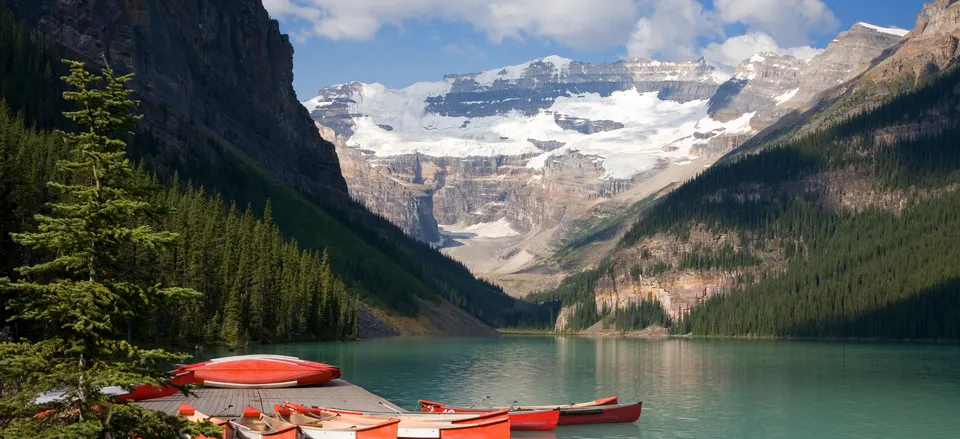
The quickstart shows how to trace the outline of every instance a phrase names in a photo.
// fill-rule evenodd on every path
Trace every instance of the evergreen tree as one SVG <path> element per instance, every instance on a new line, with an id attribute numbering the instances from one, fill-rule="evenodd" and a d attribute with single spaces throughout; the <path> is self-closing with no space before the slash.
<path id="1" fill-rule="evenodd" d="M 59 162 L 58 167 L 68 177 L 65 183 L 49 182 L 61 199 L 49 205 L 50 214 L 37 216 L 40 231 L 13 235 L 16 242 L 52 256 L 47 261 L 18 268 L 19 280 L 0 279 L 1 290 L 16 293 L 11 303 L 15 318 L 43 329 L 43 337 L 0 344 L 0 379 L 3 383 L 0 399 L 1 418 L 13 420 L 0 427 L 3 437 L 140 438 L 174 437 L 186 428 L 197 429 L 180 419 L 133 405 L 114 402 L 100 390 L 110 385 L 128 388 L 145 383 L 157 385 L 169 381 L 164 372 L 154 367 L 187 358 L 161 349 L 144 349 L 129 342 L 125 333 L 126 323 L 152 304 L 188 300 L 197 293 L 180 287 L 163 287 L 129 275 L 123 255 L 133 248 L 155 252 L 168 249 L 177 235 L 153 229 L 146 219 L 164 213 L 164 209 L 150 202 L 125 154 L 125 138 L 139 117 L 132 114 L 137 103 L 129 99 L 130 90 L 125 86 L 132 76 L 118 76 L 107 66 L 100 77 L 85 70 L 83 63 L 70 61 L 70 76 L 62 78 L 72 88 L 62 95 L 80 109 L 63 114 L 86 130 L 62 135 L 70 150 L 70 158 Z M 50 403 L 36 404 L 37 394 L 63 389 L 63 397 Z M 44 410 L 50 410 L 45 417 L 34 416 Z"/>

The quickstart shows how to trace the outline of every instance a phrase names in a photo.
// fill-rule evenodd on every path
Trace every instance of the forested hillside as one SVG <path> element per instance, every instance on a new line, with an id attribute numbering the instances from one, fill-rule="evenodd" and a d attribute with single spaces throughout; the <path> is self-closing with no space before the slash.
<path id="1" fill-rule="evenodd" d="M 181 190 L 190 180 L 193 190 L 182 196 L 195 199 L 204 187 L 204 214 L 189 213 L 192 223 L 181 218 L 181 224 L 172 226 L 192 240 L 197 221 L 222 232 L 217 242 L 202 241 L 202 245 L 219 250 L 217 254 L 201 253 L 203 260 L 189 262 L 201 265 L 202 277 L 192 267 L 186 275 L 180 259 L 167 266 L 185 282 L 204 282 L 209 292 L 205 306 L 188 319 L 193 322 L 205 321 L 204 326 L 216 326 L 227 317 L 223 307 L 230 303 L 230 291 L 244 288 L 222 274 L 228 264 L 238 264 L 243 275 L 249 267 L 285 267 L 266 274 L 257 288 L 284 299 L 277 303 L 268 297 L 251 302 L 247 290 L 242 291 L 241 311 L 245 327 L 237 339 L 267 341 L 355 334 L 357 304 L 346 299 L 328 302 L 330 314 L 342 315 L 344 327 L 329 331 L 301 318 L 298 323 L 271 319 L 274 314 L 298 306 L 316 308 L 316 304 L 300 304 L 310 293 L 286 290 L 292 280 L 286 268 L 291 254 L 298 253 L 297 261 L 317 273 L 328 269 L 318 261 L 325 251 L 331 276 L 341 279 L 347 297 L 360 297 L 367 307 L 382 308 L 393 314 L 417 317 L 421 301 L 447 301 L 491 325 L 509 324 L 521 318 L 547 319 L 541 308 L 515 301 L 494 285 L 476 278 L 461 264 L 410 238 L 387 221 L 372 214 L 339 191 L 305 192 L 294 188 L 201 123 L 178 140 L 198 138 L 206 139 L 185 149 L 171 148 L 171 139 L 155 136 L 152 127 L 163 121 L 146 119 L 132 140 L 130 152 L 162 184 L 172 188 L 178 173 Z M 43 131 L 71 126 L 59 116 L 65 105 L 60 98 L 61 58 L 81 56 L 65 49 L 21 21 L 5 7 L 0 7 L 0 70 L 3 96 L 11 114 L 21 114 L 25 125 Z M 0 193 L 4 206 L 19 213 L 14 217 L 4 217 L 0 251 L 2 275 L 21 263 L 19 249 L 9 241 L 8 232 L 32 227 L 31 218 L 48 198 L 42 184 L 58 157 L 55 146 L 41 148 L 25 147 L 26 153 L 37 157 L 24 161 L 32 172 L 2 174 Z M 164 329 L 171 337 L 175 332 L 192 333 L 192 337 L 209 337 L 214 331 L 183 321 Z M 246 252 L 263 259 L 239 260 L 242 245 L 260 245 Z M 16 185 L 32 186 L 37 192 L 27 197 L 11 189 Z M 261 310 L 266 327 L 246 319 Z M 238 206 L 235 212 L 227 214 L 231 204 Z M 268 221 L 257 227 L 260 217 Z M 261 235 L 262 241 L 249 239 Z M 272 212 L 266 213 L 269 200 Z"/>
<path id="2" fill-rule="evenodd" d="M 726 291 L 699 302 L 674 322 L 673 332 L 694 334 L 811 337 L 960 338 L 960 176 L 960 70 L 955 68 L 915 81 L 913 85 L 832 126 L 794 140 L 775 142 L 763 151 L 714 166 L 654 204 L 626 234 L 612 258 L 595 269 L 568 279 L 558 290 L 537 295 L 538 300 L 561 299 L 569 311 L 565 328 L 574 331 L 626 311 L 598 306 L 601 296 L 653 284 L 668 279 L 728 278 Z M 617 329 L 637 329 L 657 319 L 652 317 L 635 320 L 619 319 Z"/>
<path id="3" fill-rule="evenodd" d="M 347 295 L 343 282 L 333 275 L 326 255 L 303 249 L 294 241 L 284 239 L 270 219 L 269 206 L 264 220 L 255 217 L 249 207 L 242 215 L 236 205 L 227 206 L 219 196 L 209 197 L 202 188 L 182 187 L 175 180 L 171 188 L 159 192 L 156 201 L 174 209 L 172 215 L 155 222 L 158 227 L 180 233 L 181 245 L 160 260 L 148 259 L 136 252 L 129 254 L 124 263 L 130 278 L 162 280 L 165 284 L 191 288 L 203 293 L 202 299 L 195 302 L 158 304 L 129 324 L 130 337 L 170 344 L 220 342 L 242 344 L 251 341 L 283 341 L 313 339 L 341 339 L 357 336 L 359 302 Z M 45 203 L 56 200 L 46 182 L 63 180 L 55 164 L 67 156 L 62 136 L 25 126 L 23 116 L 13 117 L 6 102 L 0 102 L 0 207 L 5 213 L 1 227 L 0 255 L 4 264 L 0 277 L 17 277 L 11 266 L 44 261 L 49 255 L 33 253 L 10 240 L 10 234 L 37 229 L 35 215 L 47 212 Z M 140 178 L 147 187 L 157 187 L 156 181 L 141 171 Z M 30 328 L 17 327 L 19 336 L 30 334 Z M 0 303 L 5 305 L 8 297 L 2 296 Z M 9 311 L 3 305 L 0 317 Z"/>

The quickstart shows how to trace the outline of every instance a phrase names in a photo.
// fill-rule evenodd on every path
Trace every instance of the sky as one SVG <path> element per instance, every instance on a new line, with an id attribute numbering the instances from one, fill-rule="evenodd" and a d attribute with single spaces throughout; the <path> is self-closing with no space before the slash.
<path id="1" fill-rule="evenodd" d="M 482 72 L 555 54 L 582 62 L 607 62 L 636 57 L 670 60 L 690 60 L 703 57 L 714 63 L 733 66 L 757 52 L 778 52 L 804 58 L 812 57 L 839 33 L 862 21 L 885 27 L 911 29 L 924 0 L 263 0 L 264 6 L 280 23 L 281 31 L 290 35 L 294 48 L 294 86 L 300 100 L 310 99 L 324 86 L 352 81 L 381 83 L 391 88 L 402 88 L 419 81 L 439 81 L 445 74 Z"/>

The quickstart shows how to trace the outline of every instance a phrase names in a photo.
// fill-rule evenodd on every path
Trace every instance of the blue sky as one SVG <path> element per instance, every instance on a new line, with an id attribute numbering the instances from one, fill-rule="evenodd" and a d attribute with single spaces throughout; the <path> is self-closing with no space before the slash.
<path id="1" fill-rule="evenodd" d="M 478 72 L 554 54 L 585 62 L 613 61 L 633 55 L 663 59 L 692 59 L 700 56 L 729 65 L 755 49 L 811 56 L 810 48 L 824 48 L 837 33 L 860 21 L 888 27 L 911 29 L 924 0 L 399 0 L 262 0 L 272 16 L 280 21 L 282 31 L 291 35 L 296 53 L 294 59 L 295 88 L 300 100 L 310 99 L 322 86 L 352 81 L 379 82 L 393 88 L 402 88 L 414 82 L 438 80 L 446 73 Z"/>

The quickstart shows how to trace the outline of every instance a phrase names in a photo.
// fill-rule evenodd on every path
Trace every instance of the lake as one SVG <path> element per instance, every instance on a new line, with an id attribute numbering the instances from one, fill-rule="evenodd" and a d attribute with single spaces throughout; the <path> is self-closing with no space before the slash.
<path id="1" fill-rule="evenodd" d="M 242 353 L 276 353 L 339 365 L 344 378 L 410 410 L 416 409 L 418 398 L 469 405 L 490 397 L 483 405 L 566 403 L 585 401 L 608 395 L 620 395 L 621 402 L 644 401 L 643 415 L 636 424 L 563 427 L 548 433 L 515 433 L 513 437 L 534 439 L 599 438 L 891 438 L 960 437 L 960 346 L 832 342 L 766 341 L 691 339 L 648 340 L 617 338 L 506 336 L 500 338 L 440 339 L 397 338 L 347 343 L 310 343 L 255 346 Z M 208 351 L 205 356 L 227 355 L 223 352 Z"/>

